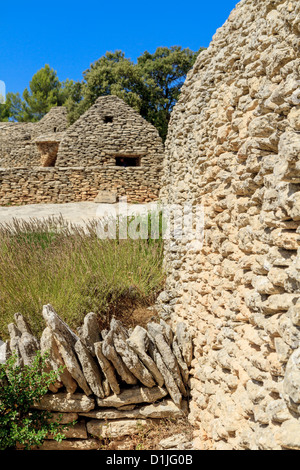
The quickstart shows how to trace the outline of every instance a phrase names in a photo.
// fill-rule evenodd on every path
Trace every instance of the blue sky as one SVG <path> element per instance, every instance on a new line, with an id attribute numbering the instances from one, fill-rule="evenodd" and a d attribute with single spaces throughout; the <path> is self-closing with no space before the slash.
<path id="1" fill-rule="evenodd" d="M 6 82 L 6 91 L 22 93 L 36 71 L 43 67 L 46 63 L 56 70 L 60 81 L 67 79 L 81 80 L 83 71 L 107 51 L 123 50 L 126 56 L 134 61 L 146 50 L 153 53 L 157 47 L 177 45 L 195 50 L 208 46 L 215 32 L 226 20 L 238 0 L 197 0 L 183 1 L 171 0 L 133 1 L 105 0 L 68 1 L 60 0 L 45 1 L 3 0 L 0 6 L 0 49 L 1 53 L 0 70 L 0 79 Z"/>

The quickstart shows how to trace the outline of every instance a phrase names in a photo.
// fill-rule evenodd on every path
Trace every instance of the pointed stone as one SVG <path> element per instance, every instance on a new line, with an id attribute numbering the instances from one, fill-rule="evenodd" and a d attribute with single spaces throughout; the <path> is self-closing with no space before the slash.
<path id="1" fill-rule="evenodd" d="M 138 355 L 140 359 L 143 363 L 148 369 L 151 373 L 158 385 L 161 387 L 164 385 L 164 379 L 161 373 L 158 369 L 157 366 L 153 360 L 147 353 L 150 343 L 150 339 L 145 329 L 137 325 L 133 331 L 130 336 L 127 340 L 127 343 L 134 352 Z"/>
<path id="2" fill-rule="evenodd" d="M 83 325 L 80 330 L 80 337 L 82 341 L 88 349 L 91 354 L 95 356 L 94 344 L 101 341 L 101 334 L 98 321 L 98 317 L 95 313 L 91 312 L 85 316 Z"/>
<path id="3" fill-rule="evenodd" d="M 83 341 L 79 340 L 75 344 L 75 350 L 76 352 L 82 367 L 83 373 L 88 384 L 92 391 L 96 396 L 100 398 L 104 398 L 104 392 L 102 386 L 102 379 L 100 371 L 92 355 L 82 342 Z"/>
<path id="4" fill-rule="evenodd" d="M 130 371 L 124 363 L 120 356 L 118 355 L 114 346 L 113 337 L 113 331 L 111 331 L 106 335 L 102 345 L 102 351 L 106 358 L 110 360 L 114 366 L 117 372 L 123 381 L 130 385 L 137 384 L 137 379 Z"/>
<path id="5" fill-rule="evenodd" d="M 23 362 L 24 365 L 32 365 L 33 362 L 37 352 L 40 348 L 38 340 L 31 334 L 27 332 L 24 332 L 19 340 L 19 349 Z"/>
<path id="6" fill-rule="evenodd" d="M 110 362 L 104 355 L 102 351 L 102 348 L 103 342 L 99 342 L 94 344 L 96 356 L 97 358 L 102 371 L 110 387 L 114 393 L 114 394 L 118 395 L 120 392 L 120 387 L 116 377 L 115 370 L 111 363 Z M 108 396 L 109 387 L 106 386 L 105 391 L 105 395 Z"/>
<path id="7" fill-rule="evenodd" d="M 153 323 L 149 323 L 147 326 L 150 337 L 155 344 L 163 360 L 169 371 L 172 375 L 182 395 L 186 396 L 186 391 L 181 375 L 179 366 L 177 361 L 170 347 L 165 339 L 163 334 L 159 330 L 160 325 Z"/>
<path id="8" fill-rule="evenodd" d="M 183 358 L 185 361 L 188 367 L 190 367 L 192 361 L 193 355 L 193 346 L 192 335 L 190 331 L 189 332 L 188 327 L 184 322 L 180 322 L 177 324 L 176 331 L 176 335 L 177 341 L 181 350 Z"/>
<path id="9" fill-rule="evenodd" d="M 77 388 L 77 384 L 67 369 L 60 353 L 59 352 L 54 336 L 50 328 L 46 327 L 43 332 L 41 338 L 40 342 L 41 346 L 41 353 L 44 354 L 47 352 L 49 353 L 49 357 L 47 361 L 48 367 L 52 370 L 57 372 L 59 368 L 63 367 L 63 369 L 60 373 L 58 379 L 58 384 L 55 385 L 58 390 L 62 385 L 66 387 L 67 393 L 74 394 Z"/>
<path id="10" fill-rule="evenodd" d="M 130 349 L 126 342 L 118 335 L 114 334 L 114 345 L 117 352 L 122 358 L 123 361 L 132 374 L 144 385 L 150 388 L 155 386 L 155 382 L 152 376 L 148 370 L 139 359 L 137 355 L 134 350 Z"/>

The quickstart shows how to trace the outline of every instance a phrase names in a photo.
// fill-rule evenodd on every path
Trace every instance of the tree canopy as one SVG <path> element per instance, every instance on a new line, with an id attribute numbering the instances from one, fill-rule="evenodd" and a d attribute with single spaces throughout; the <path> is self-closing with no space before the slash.
<path id="1" fill-rule="evenodd" d="M 137 59 L 137 63 L 126 57 L 123 51 L 108 52 L 90 66 L 90 68 L 83 72 L 83 79 L 80 83 L 69 80 L 60 82 L 55 71 L 48 64 L 34 75 L 29 85 L 24 91 L 22 97 L 18 94 L 8 93 L 5 104 L 0 105 L 0 121 L 11 120 L 27 122 L 35 122 L 39 120 L 54 106 L 67 106 L 70 124 L 74 122 L 101 96 L 113 94 L 121 98 L 157 128 L 163 140 L 165 139 L 171 112 L 179 97 L 180 91 L 188 72 L 192 67 L 198 55 L 203 49 L 195 52 L 187 48 L 183 49 L 179 46 L 174 46 L 170 48 L 160 47 L 152 54 L 146 51 Z"/>

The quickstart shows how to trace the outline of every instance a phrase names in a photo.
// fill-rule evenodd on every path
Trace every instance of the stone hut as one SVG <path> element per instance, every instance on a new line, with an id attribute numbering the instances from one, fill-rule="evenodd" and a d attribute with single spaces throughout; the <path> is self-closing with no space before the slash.
<path id="1" fill-rule="evenodd" d="M 171 319 L 172 327 L 184 319 L 193 333 L 195 355 L 192 365 L 190 420 L 195 428 L 195 447 L 201 449 L 240 449 L 261 450 L 300 449 L 300 144 L 300 4 L 298 0 L 242 0 L 233 11 L 224 26 L 217 31 L 209 48 L 200 55 L 184 86 L 179 100 L 172 113 L 166 147 L 161 196 L 165 203 L 201 205 L 204 209 L 204 246 L 189 245 L 185 239 L 171 239 L 166 244 L 167 289 L 160 297 L 162 314 Z"/>
<path id="2" fill-rule="evenodd" d="M 114 96 L 100 97 L 92 107 L 72 125 L 67 128 L 67 112 L 65 108 L 53 108 L 38 124 L 6 123 L 0 124 L 0 198 L 0 204 L 41 203 L 50 203 L 93 201 L 97 197 L 97 202 L 116 202 L 119 197 L 127 196 L 128 202 L 148 202 L 158 199 L 164 147 L 157 130 L 122 100 Z"/>

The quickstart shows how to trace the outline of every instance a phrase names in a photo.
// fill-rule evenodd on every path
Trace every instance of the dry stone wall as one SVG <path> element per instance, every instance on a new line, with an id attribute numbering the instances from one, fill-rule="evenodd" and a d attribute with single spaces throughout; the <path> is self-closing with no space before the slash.
<path id="1" fill-rule="evenodd" d="M 66 131 L 67 125 L 67 110 L 63 107 L 54 107 L 49 112 L 41 121 L 34 123 L 14 123 L 10 122 L 4 123 L 0 123 L 0 168 L 18 167 L 27 166 L 25 167 L 39 166 L 40 162 L 40 154 L 36 145 L 35 140 L 41 134 Z"/>
<path id="2" fill-rule="evenodd" d="M 65 136 L 60 145 L 57 160 L 57 166 L 96 166 L 116 166 L 116 156 L 140 157 L 140 165 L 145 168 L 162 164 L 164 149 L 161 139 L 156 128 L 141 117 L 141 115 L 119 98 L 115 96 L 105 96 L 97 99 L 96 103 L 68 129 Z"/>
<path id="3" fill-rule="evenodd" d="M 104 195 L 115 195 L 115 201 L 120 197 L 126 196 L 128 202 L 151 202 L 159 198 L 161 167 L 138 168 L 106 167 L 100 166 L 90 167 L 55 167 L 43 168 L 39 167 L 31 168 L 0 169 L 0 205 L 13 205 L 47 203 L 62 203 L 88 201 L 94 201 L 101 191 L 103 196 L 96 202 L 105 202 Z"/>
<path id="4" fill-rule="evenodd" d="M 157 200 L 160 187 L 161 173 L 164 147 L 157 130 L 122 100 L 114 96 L 99 97 L 93 106 L 71 126 L 67 129 L 67 108 L 54 108 L 38 123 L 0 123 L 0 205 L 15 205 L 27 203 L 61 203 L 85 201 L 93 201 L 97 196 L 97 202 L 115 201 L 121 197 L 126 196 L 129 202 L 137 202 L 142 203 Z M 126 158 L 125 163 L 119 160 Z"/>
<path id="5" fill-rule="evenodd" d="M 205 213 L 204 242 L 202 248 L 190 250 L 184 240 L 170 240 L 166 247 L 167 288 L 160 298 L 161 313 L 171 317 L 173 325 L 184 319 L 195 334 L 195 357 L 192 363 L 191 393 L 192 397 L 190 420 L 195 426 L 195 444 L 197 448 L 222 449 L 300 449 L 300 152 L 300 3 L 296 0 L 243 0 L 237 6 L 223 27 L 217 31 L 209 48 L 200 55 L 183 88 L 180 99 L 172 114 L 166 148 L 161 197 L 167 203 L 203 205 Z"/>
<path id="6" fill-rule="evenodd" d="M 44 305 L 43 316 L 46 326 L 39 341 L 32 333 L 22 314 L 15 314 L 15 322 L 8 325 L 10 340 L 0 345 L 0 363 L 5 363 L 11 354 L 16 354 L 18 367 L 31 365 L 38 350 L 43 354 L 48 353 L 47 370 L 59 371 L 59 377 L 39 403 L 34 404 L 36 409 L 52 411 L 54 420 L 62 413 L 62 425 L 78 421 L 64 433 L 67 439 L 59 445 L 49 435 L 41 450 L 100 449 L 105 439 L 119 441 L 129 436 L 137 434 L 150 424 L 159 424 L 160 419 L 169 418 L 174 419 L 186 417 L 188 406 L 187 401 L 189 378 L 189 368 L 193 354 L 192 338 L 184 322 L 179 323 L 174 334 L 168 324 L 161 319 L 159 323 L 149 322 L 146 329 L 139 326 L 129 330 L 118 320 L 112 319 L 109 330 L 100 331 L 97 314 L 91 313 L 87 315 L 81 328 L 75 333 L 57 314 L 51 305 Z M 180 438 L 181 444 L 185 443 L 185 439 Z"/>

